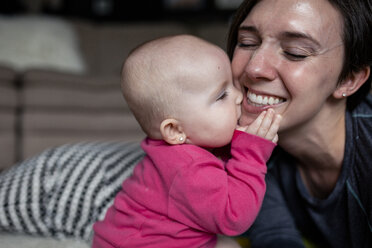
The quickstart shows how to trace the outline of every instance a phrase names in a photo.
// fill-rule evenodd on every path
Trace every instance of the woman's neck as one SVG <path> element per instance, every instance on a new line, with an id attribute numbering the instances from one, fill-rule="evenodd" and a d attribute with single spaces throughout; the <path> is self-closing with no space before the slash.
<path id="1" fill-rule="evenodd" d="M 279 139 L 279 144 L 283 149 L 294 157 L 301 176 L 303 181 L 311 195 L 320 198 L 326 198 L 332 192 L 340 174 L 344 155 L 345 137 L 345 106 L 342 111 L 340 108 L 335 111 L 327 111 L 330 113 L 323 113 L 304 125 L 280 134 Z"/>

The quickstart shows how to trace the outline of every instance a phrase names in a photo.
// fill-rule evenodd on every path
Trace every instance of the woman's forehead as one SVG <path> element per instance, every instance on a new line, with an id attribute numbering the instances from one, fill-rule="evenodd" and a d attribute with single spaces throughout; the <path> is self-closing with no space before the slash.
<path id="1" fill-rule="evenodd" d="M 265 35 L 264 31 L 269 35 L 274 35 L 278 36 L 285 32 L 298 33 L 306 34 L 324 44 L 331 44 L 334 42 L 340 42 L 342 26 L 342 19 L 340 13 L 326 0 L 282 0 L 278 1 L 274 0 L 263 0 L 258 2 L 240 26 L 243 30 L 246 27 L 254 27 L 261 35 Z"/>

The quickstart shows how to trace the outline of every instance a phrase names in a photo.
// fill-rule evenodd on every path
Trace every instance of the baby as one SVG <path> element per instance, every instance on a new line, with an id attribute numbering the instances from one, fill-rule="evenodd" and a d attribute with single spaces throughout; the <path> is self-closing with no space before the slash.
<path id="1" fill-rule="evenodd" d="M 132 176 L 125 180 L 113 204 L 109 209 L 103 221 L 95 222 L 94 231 L 93 247 L 161 247 L 240 247 L 233 240 L 219 235 L 233 236 L 241 234 L 250 227 L 259 211 L 265 192 L 265 183 L 266 163 L 278 139 L 277 133 L 281 117 L 275 114 L 272 109 L 262 112 L 252 124 L 243 127 L 238 125 L 241 112 L 242 93 L 234 86 L 229 59 L 222 49 L 199 38 L 187 35 L 180 35 L 157 39 L 146 43 L 131 52 L 124 64 L 122 72 L 122 91 L 129 106 L 147 136 L 141 145 L 147 155 L 135 168 Z M 216 156 L 216 148 L 226 147 L 231 141 L 231 150 L 228 158 L 222 159 Z"/>

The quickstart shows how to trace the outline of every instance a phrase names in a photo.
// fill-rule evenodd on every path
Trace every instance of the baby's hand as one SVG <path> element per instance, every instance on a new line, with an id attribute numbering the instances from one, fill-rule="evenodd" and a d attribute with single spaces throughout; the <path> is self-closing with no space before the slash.
<path id="1" fill-rule="evenodd" d="M 281 120 L 281 115 L 275 113 L 273 109 L 268 109 L 267 111 L 263 111 L 250 125 L 242 127 L 243 126 L 239 126 L 238 125 L 237 130 L 243 131 L 251 134 L 256 135 L 271 141 L 275 143 L 277 143 L 278 139 L 278 134 L 277 134 Z"/>

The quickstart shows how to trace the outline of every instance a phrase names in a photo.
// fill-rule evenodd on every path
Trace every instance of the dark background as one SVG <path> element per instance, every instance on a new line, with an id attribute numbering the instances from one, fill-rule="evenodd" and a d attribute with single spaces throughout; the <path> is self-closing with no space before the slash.
<path id="1" fill-rule="evenodd" d="M 178 4 L 174 4 L 177 0 L 170 4 L 171 0 L 91 0 L 2 0 L 0 7 L 0 14 L 7 15 L 30 13 L 33 14 L 45 14 L 64 17 L 81 18 L 99 22 L 104 21 L 116 21 L 120 22 L 127 21 L 167 21 L 172 20 L 193 22 L 208 21 L 224 21 L 230 18 L 237 6 L 237 0 L 230 2 L 225 0 L 228 6 L 222 6 L 214 0 L 180 0 Z"/>

